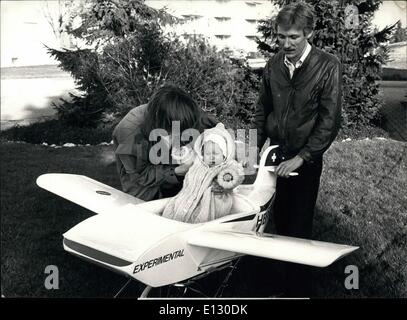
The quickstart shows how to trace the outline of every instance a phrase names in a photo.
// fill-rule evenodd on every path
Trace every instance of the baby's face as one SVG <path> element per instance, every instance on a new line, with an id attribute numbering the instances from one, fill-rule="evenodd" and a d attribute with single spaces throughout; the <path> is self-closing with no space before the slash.
<path id="1" fill-rule="evenodd" d="M 204 144 L 203 149 L 203 159 L 204 163 L 208 165 L 210 167 L 215 166 L 221 164 L 224 160 L 223 152 L 222 151 L 218 144 L 215 143 L 211 141 L 209 141 Z"/>

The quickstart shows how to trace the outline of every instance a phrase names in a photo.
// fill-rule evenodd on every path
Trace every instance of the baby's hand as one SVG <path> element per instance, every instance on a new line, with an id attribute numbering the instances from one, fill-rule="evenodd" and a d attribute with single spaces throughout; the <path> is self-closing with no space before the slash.
<path id="1" fill-rule="evenodd" d="M 211 188 L 212 186 L 212 192 L 217 193 L 219 193 L 224 192 L 224 188 L 222 188 L 219 184 L 216 179 L 213 182 Z"/>
<path id="2" fill-rule="evenodd" d="M 175 168 L 174 170 L 176 175 L 183 176 L 187 173 L 189 169 L 192 165 L 193 162 L 189 164 L 182 164 L 176 167 Z"/>
<path id="3" fill-rule="evenodd" d="M 188 156 L 185 158 L 184 159 L 183 165 L 184 164 L 192 165 L 194 162 L 196 158 L 196 154 L 194 150 L 190 149 Z"/>
<path id="4" fill-rule="evenodd" d="M 181 165 L 191 166 L 195 158 L 195 156 L 194 152 L 191 148 L 187 146 L 184 146 L 180 148 L 174 148 L 171 155 L 174 162 Z"/>
<path id="5" fill-rule="evenodd" d="M 195 159 L 195 153 L 190 147 L 186 146 L 183 147 L 177 150 L 173 150 L 172 155 L 173 160 L 175 160 L 175 162 L 179 164 L 179 166 L 175 168 L 175 173 L 178 175 L 185 175 L 193 164 Z"/>

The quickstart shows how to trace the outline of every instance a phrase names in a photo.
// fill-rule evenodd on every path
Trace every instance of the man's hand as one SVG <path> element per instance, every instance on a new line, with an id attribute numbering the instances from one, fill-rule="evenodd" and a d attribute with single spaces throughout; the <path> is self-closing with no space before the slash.
<path id="1" fill-rule="evenodd" d="M 282 162 L 277 168 L 275 172 L 279 176 L 287 178 L 291 172 L 297 169 L 303 165 L 304 161 L 302 158 L 297 155 L 293 158 L 289 160 Z"/>

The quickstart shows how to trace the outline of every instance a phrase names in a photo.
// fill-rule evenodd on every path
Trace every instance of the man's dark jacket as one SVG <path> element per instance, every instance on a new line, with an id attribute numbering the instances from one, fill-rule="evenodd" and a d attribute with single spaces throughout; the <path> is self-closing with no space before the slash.
<path id="1" fill-rule="evenodd" d="M 264 69 L 259 98 L 256 111 L 256 124 L 258 139 L 258 145 L 260 149 L 268 136 L 272 144 L 279 144 L 283 153 L 288 159 L 298 155 L 306 161 L 312 161 L 322 156 L 335 138 L 339 129 L 342 98 L 342 81 L 341 64 L 336 57 L 313 46 L 301 67 L 295 70 L 291 80 L 288 69 L 284 63 L 284 53 L 280 51 L 270 59 Z"/>

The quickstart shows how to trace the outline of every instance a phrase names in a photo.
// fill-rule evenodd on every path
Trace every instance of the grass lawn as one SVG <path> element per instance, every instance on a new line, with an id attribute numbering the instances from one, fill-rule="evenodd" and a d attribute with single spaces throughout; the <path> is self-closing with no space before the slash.
<path id="1" fill-rule="evenodd" d="M 360 250 L 324 269 L 314 269 L 313 274 L 316 297 L 407 297 L 407 200 L 405 194 L 407 187 L 407 144 L 399 141 L 374 139 L 342 142 L 335 142 L 326 155 L 315 221 L 315 239 L 360 246 Z M 1 164 L 1 292 L 7 297 L 112 297 L 126 281 L 124 277 L 85 262 L 65 252 L 62 247 L 62 234 L 79 222 L 89 217 L 90 212 L 36 186 L 35 181 L 40 174 L 54 172 L 83 174 L 117 188 L 119 184 L 114 165 L 105 163 L 111 152 L 111 146 L 97 146 L 53 149 L 45 146 L 22 143 L 0 143 Z M 252 281 L 258 265 L 251 265 L 247 257 L 231 278 L 229 287 L 225 292 L 225 296 L 254 296 L 259 282 Z M 56 265 L 59 269 L 59 290 L 46 290 L 44 286 L 45 277 L 44 270 L 47 265 Z M 346 265 L 356 265 L 359 270 L 359 290 L 345 290 L 344 283 L 346 276 L 344 270 Z M 128 290 L 127 296 L 137 295 L 139 288 L 133 287 Z M 278 273 L 270 270 L 271 277 Z"/>

